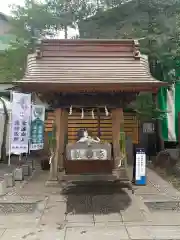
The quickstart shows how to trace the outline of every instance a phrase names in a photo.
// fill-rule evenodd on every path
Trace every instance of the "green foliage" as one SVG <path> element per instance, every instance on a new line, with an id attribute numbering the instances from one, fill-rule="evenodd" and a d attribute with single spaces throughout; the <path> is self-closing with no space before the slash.
<path id="1" fill-rule="evenodd" d="M 166 112 L 164 111 L 162 111 L 158 108 L 157 107 L 155 101 L 153 101 L 153 98 L 151 93 L 142 92 L 137 96 L 136 101 L 131 104 L 130 107 L 134 109 L 137 115 L 140 120 L 145 120 L 143 121 L 154 119 L 163 119 L 165 116 Z"/>
<path id="2" fill-rule="evenodd" d="M 46 0 L 46 3 L 48 11 L 52 14 L 57 23 L 56 25 L 56 29 L 60 30 L 64 30 L 66 39 L 68 37 L 67 30 L 68 32 L 68 27 L 75 28 L 76 28 L 79 21 L 95 14 L 96 12 L 96 6 L 94 2 L 95 1 L 79 0 L 73 0 L 75 1 L 69 0 Z"/>
<path id="3" fill-rule="evenodd" d="M 26 0 L 25 2 L 25 6 L 14 5 L 12 8 L 12 14 L 13 16 L 10 22 L 10 24 L 12 27 L 12 31 L 19 41 L 20 40 L 25 40 L 25 43 L 31 43 L 31 44 L 40 37 L 46 37 L 54 35 L 54 26 L 56 25 L 56 21 L 48 10 L 46 4 L 39 3 L 35 1 Z"/>
<path id="4" fill-rule="evenodd" d="M 25 0 L 25 6 L 20 6 L 16 4 L 12 6 L 12 17 L 13 18 L 9 19 L 9 23 L 12 28 L 10 33 L 14 36 L 13 40 L 10 47 L 7 50 L 0 54 L 0 77 L 1 81 L 7 81 L 18 80 L 22 78 L 24 74 L 26 66 L 27 57 L 28 53 L 34 52 L 34 50 L 37 44 L 39 39 L 51 37 L 55 36 L 60 30 L 64 30 L 65 34 L 65 38 L 67 38 L 68 27 L 76 27 L 79 21 L 95 14 L 96 10 L 96 5 L 93 1 L 91 2 L 84 0 L 79 1 L 79 0 L 72 1 L 70 0 L 46 0 L 41 3 L 37 1 L 29 0 Z"/>
<path id="5" fill-rule="evenodd" d="M 0 54 L 0 77 L 1 81 L 6 81 L 11 82 L 12 80 L 16 80 L 21 78 L 23 77 L 26 66 L 27 55 L 28 53 L 28 48 L 25 46 L 21 45 L 17 43 L 16 45 L 15 43 L 15 47 L 12 47 L 4 52 Z"/>
<path id="6" fill-rule="evenodd" d="M 10 33 L 14 36 L 12 39 L 10 47 L 7 50 L 0 53 L 0 81 L 9 81 L 18 80 L 22 78 L 24 74 L 26 66 L 27 57 L 28 53 L 33 52 L 38 40 L 39 39 L 44 37 L 53 36 L 55 33 L 55 28 L 56 22 L 53 17 L 51 13 L 47 11 L 47 8 L 45 4 L 36 3 L 32 1 L 26 0 L 25 2 L 25 6 L 22 7 L 18 5 L 14 5 L 12 9 L 12 13 L 13 15 L 11 19 L 9 19 L 9 23 L 11 27 Z"/>
<path id="7" fill-rule="evenodd" d="M 53 123 L 52 130 L 51 134 L 49 135 L 48 136 L 48 143 L 51 150 L 55 150 L 56 146 L 56 127 L 55 123 Z"/>
<path id="8" fill-rule="evenodd" d="M 170 1 L 162 0 L 161 1 L 155 0 L 134 0 L 130 1 L 127 1 L 127 3 L 123 3 L 119 0 L 119 4 L 114 4 L 115 7 L 101 10 L 94 16 L 90 18 L 85 21 L 80 22 L 79 26 L 80 28 L 80 37 L 84 38 L 125 38 L 140 39 L 142 53 L 149 55 L 150 58 L 157 59 L 162 62 L 173 59 L 177 54 L 177 45 L 179 45 L 180 21 L 179 16 L 180 4 L 180 0 L 168 0 Z"/>
<path id="9" fill-rule="evenodd" d="M 80 37 L 85 38 L 108 38 L 110 39 L 115 38 L 119 39 L 123 38 L 130 39 L 137 39 L 140 41 L 141 53 L 148 55 L 151 73 L 155 78 L 172 83 L 179 81 L 180 75 L 180 6 L 180 0 L 133 0 L 124 2 L 120 1 L 115 3 L 111 2 L 111 7 L 103 8 L 94 16 L 79 23 L 80 33 Z M 161 119 L 165 116 L 164 112 L 160 111 L 153 102 L 151 94 L 145 93 L 140 93 L 131 107 L 136 111 L 139 118 L 147 120 L 152 119 Z"/>
<path id="10" fill-rule="evenodd" d="M 124 130 L 120 132 L 120 149 L 122 154 L 125 155 L 126 153 L 126 139 Z"/>

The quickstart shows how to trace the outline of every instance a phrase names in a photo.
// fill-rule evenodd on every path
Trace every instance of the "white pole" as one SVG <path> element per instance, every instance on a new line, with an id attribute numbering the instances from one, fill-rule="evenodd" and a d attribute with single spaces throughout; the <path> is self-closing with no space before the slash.
<path id="1" fill-rule="evenodd" d="M 9 119 L 9 151 L 8 166 L 12 165 L 11 164 L 11 141 L 12 133 L 11 135 L 12 127 L 12 101 L 13 99 L 12 98 L 13 94 L 12 96 L 12 91 L 10 91 L 10 99 L 11 109 Z"/>
<path id="2" fill-rule="evenodd" d="M 26 159 L 29 153 L 30 155 L 30 151 L 31 137 L 31 124 L 30 126 L 31 122 L 31 114 L 28 120 L 28 125 L 29 129 L 28 136 L 28 153 L 26 153 Z M 32 110 L 32 103 L 31 105 L 31 112 Z"/>
<path id="3" fill-rule="evenodd" d="M 31 102 L 31 112 L 29 120 L 29 154 L 30 156 L 31 148 L 31 129 L 32 115 L 32 108 L 33 102 Z M 31 162 L 32 170 L 34 170 L 34 164 L 33 157 Z"/>

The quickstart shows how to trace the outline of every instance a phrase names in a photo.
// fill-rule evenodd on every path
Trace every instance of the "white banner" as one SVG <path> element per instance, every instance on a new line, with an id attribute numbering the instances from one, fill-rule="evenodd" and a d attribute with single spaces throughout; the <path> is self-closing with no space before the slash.
<path id="1" fill-rule="evenodd" d="M 30 133 L 30 126 L 31 106 L 31 94 L 18 93 L 14 92 L 12 94 L 12 110 L 11 129 L 11 153 L 18 154 L 24 153 L 28 153 L 28 149 Z"/>
<path id="2" fill-rule="evenodd" d="M 31 138 L 30 142 L 31 142 L 30 146 L 30 150 L 38 150 L 43 149 L 44 145 L 44 130 L 45 112 L 45 107 L 41 105 L 32 105 L 31 122 Z"/>

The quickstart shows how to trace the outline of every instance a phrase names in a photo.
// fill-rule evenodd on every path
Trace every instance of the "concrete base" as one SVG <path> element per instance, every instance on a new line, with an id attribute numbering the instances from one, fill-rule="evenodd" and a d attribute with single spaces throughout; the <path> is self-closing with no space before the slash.
<path id="1" fill-rule="evenodd" d="M 7 191 L 6 186 L 5 180 L 1 179 L 0 182 L 0 196 L 1 196 L 5 195 Z"/>
<path id="2" fill-rule="evenodd" d="M 127 175 L 126 169 L 122 167 L 118 169 L 113 169 L 112 175 L 115 177 L 116 177 L 117 180 L 126 181 L 130 180 L 129 179 Z"/>
<path id="3" fill-rule="evenodd" d="M 57 180 L 48 180 L 47 182 L 46 180 L 45 186 L 48 187 L 59 187 L 60 185 L 59 181 Z"/>
<path id="4" fill-rule="evenodd" d="M 7 173 L 5 174 L 4 175 L 4 180 L 6 184 L 6 187 L 13 187 L 15 184 L 14 177 L 13 173 Z"/>
<path id="5" fill-rule="evenodd" d="M 23 166 L 22 164 L 23 175 L 25 176 L 29 176 L 30 174 L 30 169 L 29 165 L 25 164 Z"/>
<path id="6" fill-rule="evenodd" d="M 24 179 L 23 170 L 22 168 L 16 168 L 14 171 L 14 180 L 17 181 L 22 181 Z"/>
<path id="7" fill-rule="evenodd" d="M 31 176 L 33 171 L 32 166 L 29 166 L 29 176 Z"/>

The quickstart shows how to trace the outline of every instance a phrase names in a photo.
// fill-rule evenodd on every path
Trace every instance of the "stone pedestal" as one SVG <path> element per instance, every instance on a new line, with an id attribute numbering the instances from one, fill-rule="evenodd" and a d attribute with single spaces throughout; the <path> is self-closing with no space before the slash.
<path id="1" fill-rule="evenodd" d="M 25 165 L 22 165 L 23 176 L 29 176 L 30 174 L 30 166 L 27 164 L 23 164 Z"/>
<path id="2" fill-rule="evenodd" d="M 5 174 L 4 175 L 4 180 L 7 188 L 8 187 L 13 187 L 15 184 L 14 177 L 13 173 L 7 173 Z"/>
<path id="3" fill-rule="evenodd" d="M 4 179 L 0 179 L 0 196 L 5 195 L 7 191 L 6 186 L 6 184 Z"/>
<path id="4" fill-rule="evenodd" d="M 33 171 L 32 166 L 29 166 L 29 176 L 31 176 Z"/>
<path id="5" fill-rule="evenodd" d="M 60 186 L 60 184 L 58 180 L 54 179 L 55 180 L 50 180 L 46 181 L 45 186 L 48 187 L 55 187 Z"/>
<path id="6" fill-rule="evenodd" d="M 23 170 L 22 168 L 16 168 L 14 171 L 14 180 L 17 181 L 22 181 L 24 179 Z"/>

